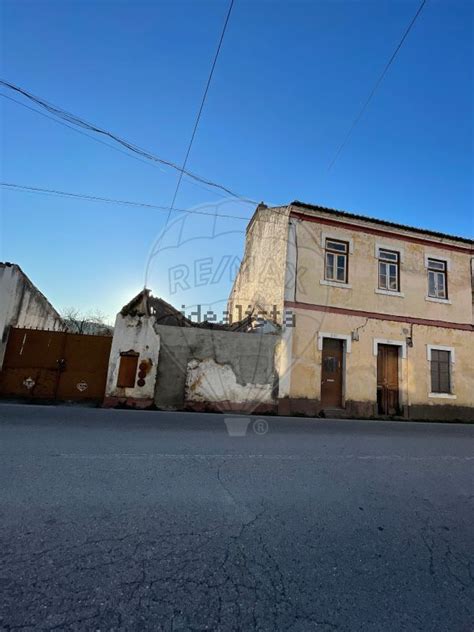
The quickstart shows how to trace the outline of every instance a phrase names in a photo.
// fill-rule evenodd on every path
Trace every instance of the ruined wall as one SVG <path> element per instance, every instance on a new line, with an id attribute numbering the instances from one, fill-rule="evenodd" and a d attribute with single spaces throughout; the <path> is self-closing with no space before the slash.
<path id="1" fill-rule="evenodd" d="M 228 309 L 234 320 L 239 320 L 243 318 L 248 307 L 252 308 L 257 305 L 264 310 L 270 313 L 275 305 L 280 314 L 275 320 L 281 324 L 283 307 L 288 236 L 288 207 L 280 207 L 269 209 L 260 205 L 256 211 L 247 229 L 244 257 L 229 297 Z"/>
<path id="2" fill-rule="evenodd" d="M 104 405 L 109 406 L 126 405 L 140 407 L 146 407 L 153 404 L 155 385 L 160 349 L 160 337 L 153 327 L 154 317 L 123 315 L 119 313 L 116 319 L 110 356 Z M 121 354 L 131 351 L 138 352 L 135 386 L 126 388 L 117 386 Z M 144 367 L 143 386 L 139 381 L 140 364 Z"/>
<path id="3" fill-rule="evenodd" d="M 274 386 L 276 380 L 274 366 L 275 346 L 280 336 L 273 334 L 243 333 L 194 328 L 185 328 L 156 325 L 155 328 L 161 339 L 160 359 L 158 365 L 155 398 L 156 407 L 166 409 L 177 409 L 190 408 L 200 410 L 206 409 L 224 411 L 254 412 L 272 411 L 275 406 Z"/>
<path id="4" fill-rule="evenodd" d="M 9 327 L 18 327 L 57 330 L 66 329 L 59 314 L 47 300 L 45 296 L 39 291 L 17 265 L 11 264 L 0 264 L 0 369 L 2 365 L 8 336 Z"/>

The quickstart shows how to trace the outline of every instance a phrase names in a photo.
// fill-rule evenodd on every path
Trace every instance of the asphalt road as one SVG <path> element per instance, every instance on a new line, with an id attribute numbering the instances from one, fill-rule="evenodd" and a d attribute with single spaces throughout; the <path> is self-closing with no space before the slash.
<path id="1" fill-rule="evenodd" d="M 246 424 L 233 417 L 227 419 L 218 415 L 123 411 L 61 407 L 0 405 L 0 630 L 200 630 L 369 631 L 415 630 L 453 632 L 474 630 L 474 426 L 460 425 L 266 418 L 269 425 L 251 420 L 243 437 Z"/>

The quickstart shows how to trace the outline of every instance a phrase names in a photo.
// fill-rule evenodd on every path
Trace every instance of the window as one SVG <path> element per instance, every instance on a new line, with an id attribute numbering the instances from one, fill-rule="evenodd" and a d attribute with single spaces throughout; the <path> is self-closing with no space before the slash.
<path id="1" fill-rule="evenodd" d="M 338 241 L 331 239 L 326 239 L 325 246 L 325 280 L 347 284 L 348 278 L 348 246 L 347 242 Z"/>
<path id="2" fill-rule="evenodd" d="M 380 248 L 378 251 L 379 264 L 378 285 L 379 289 L 390 291 L 399 292 L 400 288 L 399 278 L 400 258 L 399 252 L 387 250 Z"/>
<path id="3" fill-rule="evenodd" d="M 428 258 L 427 264 L 428 270 L 428 296 L 433 298 L 444 299 L 448 299 L 447 288 L 447 262 L 445 261 Z"/>
<path id="4" fill-rule="evenodd" d="M 131 388 L 135 387 L 136 375 L 139 355 L 137 352 L 129 351 L 120 353 L 120 362 L 117 383 L 117 387 L 124 388 Z"/>
<path id="5" fill-rule="evenodd" d="M 451 393 L 451 351 L 436 349 L 431 349 L 431 393 Z"/>

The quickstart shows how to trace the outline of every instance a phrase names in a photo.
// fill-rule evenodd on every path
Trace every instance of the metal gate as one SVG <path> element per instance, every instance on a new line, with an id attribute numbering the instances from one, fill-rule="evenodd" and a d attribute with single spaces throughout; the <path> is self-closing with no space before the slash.
<path id="1" fill-rule="evenodd" d="M 100 402 L 104 396 L 110 350 L 112 337 L 108 336 L 77 334 L 64 332 L 11 328 L 9 334 L 2 370 L 0 372 L 0 397 L 21 397 L 31 399 L 64 400 L 90 400 Z"/>

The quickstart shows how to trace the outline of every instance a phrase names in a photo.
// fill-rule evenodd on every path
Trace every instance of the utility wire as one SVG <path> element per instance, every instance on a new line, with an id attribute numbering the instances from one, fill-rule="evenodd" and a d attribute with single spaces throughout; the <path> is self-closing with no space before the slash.
<path id="1" fill-rule="evenodd" d="M 163 211 L 169 211 L 169 207 L 139 202 L 82 194 L 69 192 L 17 184 L 15 183 L 0 182 L 0 186 L 9 189 L 27 192 L 67 197 L 72 198 L 126 205 L 148 208 Z M 190 209 L 174 208 L 173 210 L 183 213 L 206 215 L 215 217 L 215 213 L 201 211 L 197 211 Z M 219 214 L 218 217 L 223 217 L 248 221 L 250 218 L 242 216 L 238 216 L 229 214 Z"/>
<path id="2" fill-rule="evenodd" d="M 0 97 L 7 99 L 39 115 L 67 128 L 72 131 L 86 137 L 95 142 L 99 143 L 132 159 L 139 161 L 152 167 L 157 168 L 163 173 L 167 173 L 165 169 L 157 162 L 147 160 L 132 153 L 96 137 L 68 124 L 63 121 L 53 117 L 14 98 L 0 92 Z M 208 187 L 200 183 L 193 180 L 188 180 L 189 184 L 212 193 L 214 192 Z M 224 196 L 229 199 L 233 196 L 223 193 Z M 247 201 L 246 204 L 254 204 L 254 202 Z"/>
<path id="3" fill-rule="evenodd" d="M 165 225 L 165 228 L 169 220 L 175 204 L 182 180 L 183 174 L 186 168 L 189 156 L 197 130 L 205 103 L 214 72 L 221 48 L 233 6 L 235 0 L 231 0 L 226 16 L 216 51 L 210 71 L 197 115 L 191 136 L 180 172 Z"/>
<path id="4" fill-rule="evenodd" d="M 161 211 L 169 211 L 169 207 L 134 201 L 111 198 L 92 195 L 68 192 L 60 190 L 44 188 L 5 182 L 0 181 L 0 186 L 7 190 L 53 196 L 63 197 L 75 199 L 82 199 L 90 201 L 101 202 L 160 210 Z M 238 215 L 218 213 L 217 217 L 215 212 L 209 212 L 190 209 L 174 208 L 174 211 L 184 213 L 195 215 L 204 215 L 216 218 L 225 218 L 241 220 L 248 222 L 253 218 Z M 286 214 L 270 207 L 266 210 L 270 211 L 275 215 L 281 216 Z M 270 220 L 262 218 L 255 218 L 256 221 L 263 223 L 276 223 Z"/>
<path id="5" fill-rule="evenodd" d="M 368 97 L 353 121 L 344 139 L 338 148 L 333 158 L 329 164 L 327 170 L 330 171 L 345 146 L 349 140 L 354 130 L 361 118 L 386 74 L 396 57 L 404 42 L 426 3 L 426 0 L 422 0 L 422 1 L 417 11 L 405 31 L 395 50 L 377 80 L 368 96 Z"/>
<path id="6" fill-rule="evenodd" d="M 22 95 L 26 98 L 40 106 L 51 114 L 70 124 L 107 137 L 129 150 L 147 159 L 164 165 L 171 168 L 196 181 L 220 190 L 240 200 L 253 204 L 257 204 L 256 201 L 241 195 L 222 185 L 209 180 L 182 168 L 172 162 L 159 157 L 151 152 L 140 147 L 124 139 L 109 131 L 87 121 L 63 109 L 48 102 L 44 99 L 36 96 L 24 89 L 0 78 L 0 85 Z"/>

